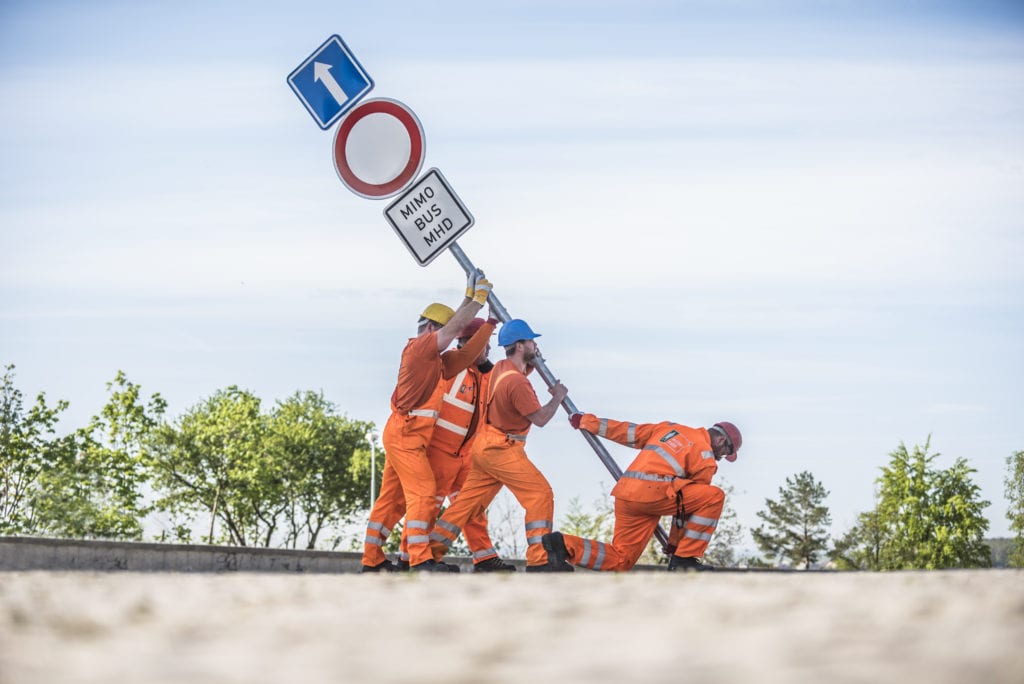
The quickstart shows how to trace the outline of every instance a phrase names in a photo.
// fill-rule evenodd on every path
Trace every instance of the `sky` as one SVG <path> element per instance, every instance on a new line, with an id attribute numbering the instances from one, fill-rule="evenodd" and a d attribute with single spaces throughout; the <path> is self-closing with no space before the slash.
<path id="1" fill-rule="evenodd" d="M 171 418 L 231 384 L 250 390 L 269 407 L 297 391 L 318 390 L 350 417 L 384 426 L 402 348 L 427 302 L 459 302 L 466 280 L 451 254 L 419 267 L 382 215 L 388 202 L 357 197 L 340 182 L 332 160 L 333 132 L 319 129 L 285 80 L 332 33 L 342 37 L 377 84 L 370 96 L 398 99 L 415 112 L 425 132 L 426 168 L 439 168 L 477 221 L 458 243 L 491 280 L 504 307 L 540 332 L 539 347 L 578 408 L 614 419 L 704 426 L 730 419 L 745 435 L 739 461 L 719 466 L 740 523 L 748 530 L 788 477 L 809 470 L 827 489 L 835 537 L 873 506 L 876 479 L 895 447 L 931 444 L 938 468 L 964 457 L 974 469 L 993 537 L 1009 535 L 1003 484 L 1007 457 L 1024 445 L 1024 5 L 1013 2 L 658 2 L 304 2 L 5 2 L 0 15 L 0 364 L 15 364 L 16 384 L 26 397 L 70 400 L 61 428 L 70 431 L 100 411 L 116 372 L 168 400 Z M 527 452 L 553 485 L 558 520 L 574 497 L 587 505 L 611 489 L 611 475 L 562 415 L 531 434 Z M 610 443 L 607 448 L 624 468 L 634 452 Z"/>

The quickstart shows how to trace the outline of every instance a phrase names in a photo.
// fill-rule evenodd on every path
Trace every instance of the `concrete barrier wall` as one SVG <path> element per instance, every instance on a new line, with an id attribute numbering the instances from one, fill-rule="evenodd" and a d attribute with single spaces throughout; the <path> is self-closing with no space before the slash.
<path id="1" fill-rule="evenodd" d="M 0 536 L 0 571 L 25 570 L 86 571 L 190 572 L 357 573 L 362 569 L 360 553 L 174 544 Z M 472 570 L 469 558 L 445 558 L 446 562 L 460 564 L 464 573 Z"/>

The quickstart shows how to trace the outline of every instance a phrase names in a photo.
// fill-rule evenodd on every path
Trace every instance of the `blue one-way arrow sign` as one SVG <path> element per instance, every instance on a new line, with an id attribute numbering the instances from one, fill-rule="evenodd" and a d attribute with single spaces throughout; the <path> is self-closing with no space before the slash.
<path id="1" fill-rule="evenodd" d="M 321 129 L 327 129 L 349 110 L 373 88 L 374 83 L 339 36 L 333 35 L 296 68 L 287 78 L 289 85 L 312 116 Z"/>

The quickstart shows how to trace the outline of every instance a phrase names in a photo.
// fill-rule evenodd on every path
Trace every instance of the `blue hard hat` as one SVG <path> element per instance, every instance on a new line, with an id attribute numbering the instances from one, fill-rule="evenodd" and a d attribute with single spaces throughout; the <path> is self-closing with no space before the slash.
<path id="1" fill-rule="evenodd" d="M 520 319 L 511 319 L 505 323 L 501 328 L 498 335 L 498 344 L 503 347 L 509 346 L 519 341 L 533 339 L 540 336 L 532 330 L 526 322 Z"/>

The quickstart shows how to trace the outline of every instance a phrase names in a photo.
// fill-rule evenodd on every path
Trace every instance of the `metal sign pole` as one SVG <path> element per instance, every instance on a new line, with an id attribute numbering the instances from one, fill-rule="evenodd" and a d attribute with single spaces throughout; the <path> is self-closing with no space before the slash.
<path id="1" fill-rule="evenodd" d="M 622 470 L 604 446 L 596 436 L 584 430 L 580 432 L 616 481 L 622 476 Z M 492 289 L 488 296 L 488 304 L 492 315 L 504 324 L 512 318 L 499 300 Z M 477 269 L 458 244 L 454 243 L 448 248 L 468 276 Z M 537 358 L 534 362 L 534 366 L 549 388 L 556 384 L 557 380 L 553 374 L 548 368 L 543 358 Z M 562 408 L 570 415 L 580 411 L 567 395 L 561 403 Z M 668 544 L 668 534 L 658 525 L 655 530 L 655 536 L 665 548 Z"/>

